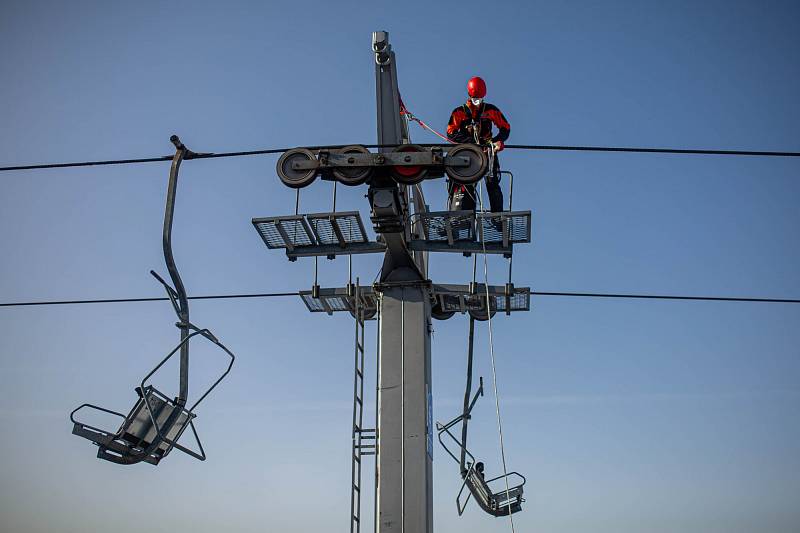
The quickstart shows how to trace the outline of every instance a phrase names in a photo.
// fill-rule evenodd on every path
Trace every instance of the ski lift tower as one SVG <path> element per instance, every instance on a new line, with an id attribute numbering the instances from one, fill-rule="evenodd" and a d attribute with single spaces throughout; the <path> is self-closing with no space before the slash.
<path id="1" fill-rule="evenodd" d="M 297 190 L 299 206 L 299 189 L 310 185 L 317 177 L 351 186 L 366 184 L 377 241 L 369 241 L 358 211 L 336 212 L 319 213 L 282 216 L 252 219 L 254 225 L 269 249 L 284 249 L 291 262 L 300 257 L 334 257 L 366 253 L 385 254 L 378 282 L 371 287 L 359 287 L 350 280 L 345 288 L 320 288 L 315 281 L 312 290 L 299 293 L 311 312 L 349 311 L 356 319 L 356 359 L 353 428 L 353 466 L 351 531 L 360 531 L 361 460 L 364 455 L 376 455 L 376 532 L 432 533 L 433 525 L 432 449 L 434 428 L 432 415 L 431 344 L 432 318 L 446 319 L 458 312 L 470 314 L 474 319 L 484 320 L 496 312 L 528 311 L 530 304 L 530 288 L 516 288 L 511 284 L 487 287 L 474 281 L 468 285 L 439 285 L 427 279 L 427 252 L 492 253 L 511 257 L 514 243 L 530 242 L 530 212 L 477 213 L 470 211 L 429 213 L 419 184 L 426 179 L 447 177 L 461 184 L 475 184 L 487 173 L 489 162 L 486 153 L 476 145 L 422 146 L 411 144 L 399 97 L 395 57 L 386 32 L 373 32 L 372 49 L 375 58 L 378 153 L 357 145 L 334 149 L 295 148 L 282 154 L 276 169 L 282 183 Z M 364 320 L 378 317 L 378 379 L 377 418 L 375 428 L 363 428 L 364 352 Z"/>

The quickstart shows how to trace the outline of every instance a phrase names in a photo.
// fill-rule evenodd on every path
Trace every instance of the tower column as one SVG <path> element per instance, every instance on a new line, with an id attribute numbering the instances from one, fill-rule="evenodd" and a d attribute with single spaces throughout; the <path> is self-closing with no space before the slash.
<path id="1" fill-rule="evenodd" d="M 430 304 L 425 288 L 418 283 L 390 287 L 382 292 L 381 302 L 380 359 L 378 429 L 378 458 L 377 471 L 378 495 L 376 519 L 378 533 L 431 533 L 433 529 L 432 449 L 433 445 L 431 372 L 430 351 Z"/>

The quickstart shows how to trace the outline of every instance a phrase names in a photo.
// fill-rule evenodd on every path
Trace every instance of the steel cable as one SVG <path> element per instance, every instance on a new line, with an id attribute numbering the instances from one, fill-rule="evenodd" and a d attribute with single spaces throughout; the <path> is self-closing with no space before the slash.
<path id="1" fill-rule="evenodd" d="M 800 152 L 792 151 L 719 150 L 709 149 L 650 148 L 644 147 L 567 146 L 563 145 L 533 145 L 507 144 L 504 149 L 519 150 L 553 151 L 613 152 L 626 153 L 648 153 L 700 155 L 760 156 L 765 157 L 800 157 Z M 62 168 L 119 165 L 170 161 L 172 156 L 157 157 L 58 163 L 46 163 L 10 166 L 0 167 L 0 172 Z M 187 160 L 225 158 L 234 157 L 275 154 L 286 152 L 290 148 L 273 148 L 257 150 L 213 153 L 200 153 L 186 158 Z M 342 148 L 346 145 L 309 146 L 313 150 Z M 393 145 L 364 144 L 365 148 L 389 148 L 399 146 Z M 437 143 L 439 144 L 426 144 L 426 146 L 448 147 L 453 144 Z"/>

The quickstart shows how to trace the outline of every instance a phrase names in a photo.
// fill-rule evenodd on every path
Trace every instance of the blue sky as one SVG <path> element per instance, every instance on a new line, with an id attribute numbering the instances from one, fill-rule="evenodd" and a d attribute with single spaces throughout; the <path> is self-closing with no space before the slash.
<path id="1" fill-rule="evenodd" d="M 387 29 L 396 50 L 401 93 L 412 112 L 440 128 L 463 98 L 466 79 L 479 74 L 512 124 L 511 143 L 775 150 L 800 150 L 800 10 L 795 2 L 524 2 L 354 3 L 187 2 L 119 4 L 4 1 L 0 7 L 0 161 L 1 165 L 152 156 L 170 153 L 173 132 L 196 152 L 375 141 L 371 31 Z M 516 519 L 517 531 L 582 532 L 794 532 L 800 524 L 800 387 L 800 308 L 784 305 L 534 298 L 532 311 L 493 322 L 508 466 L 528 476 L 526 509 Z M 193 321 L 212 328 L 239 356 L 231 376 L 199 412 L 197 425 L 210 459 L 203 464 L 176 453 L 158 467 L 120 467 L 98 461 L 90 444 L 71 435 L 67 412 L 85 400 L 124 411 L 134 402 L 133 386 L 178 338 L 167 303 L 0 309 L 0 530 L 17 532 L 139 530 L 143 523 L 155 531 L 333 531 L 347 528 L 352 330 L 350 317 L 311 316 L 298 299 L 192 302 Z M 516 174 L 515 207 L 533 210 L 534 242 L 515 253 L 515 283 L 538 290 L 800 297 L 799 173 L 797 160 L 770 158 L 506 151 L 501 162 Z M 16 172 L 0 175 L 0 293 L 2 301 L 161 296 L 147 270 L 164 272 L 160 234 L 168 164 Z M 191 161 L 183 166 L 175 224 L 175 254 L 188 289 L 193 294 L 284 291 L 310 287 L 314 264 L 267 251 L 250 224 L 251 217 L 292 213 L 294 196 L 275 177 L 273 156 Z M 467 320 L 460 317 L 434 324 L 434 418 L 455 417 L 461 392 Z M 459 519 L 452 503 L 460 481 L 454 466 L 438 448 L 435 456 L 436 532 L 506 531 L 509 524 L 471 509 Z M 491 395 L 476 407 L 474 449 L 492 473 L 500 468 Z M 434 257 L 430 273 L 436 282 L 465 283 L 472 264 L 461 257 Z M 192 361 L 195 392 L 220 368 L 213 352 L 198 348 Z M 302 211 L 330 210 L 330 185 L 319 183 L 302 193 Z M 346 282 L 346 260 L 320 262 L 323 286 Z M 361 189 L 340 189 L 339 208 L 367 210 Z M 490 377 L 486 332 L 479 330 L 477 373 Z M 378 258 L 358 257 L 355 273 L 371 281 Z M 444 205 L 443 183 L 427 182 L 426 194 L 433 207 Z M 504 262 L 491 257 L 490 279 L 503 282 Z M 437 138 L 412 126 L 414 142 L 436 142 Z"/>

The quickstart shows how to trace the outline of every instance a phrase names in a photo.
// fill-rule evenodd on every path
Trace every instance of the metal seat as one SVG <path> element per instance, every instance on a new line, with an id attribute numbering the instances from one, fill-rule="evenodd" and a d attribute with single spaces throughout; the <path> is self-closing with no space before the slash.
<path id="1" fill-rule="evenodd" d="M 119 464 L 135 464 L 143 461 L 155 465 L 175 448 L 201 461 L 205 460 L 206 456 L 193 423 L 196 416 L 194 409 L 229 373 L 234 361 L 234 355 L 207 329 L 200 329 L 190 325 L 194 331 L 182 341 L 152 370 L 142 380 L 136 390 L 138 399 L 127 415 L 88 403 L 83 404 L 71 412 L 70 419 L 73 423 L 72 433 L 89 440 L 99 447 L 96 457 Z M 182 350 L 192 338 L 198 335 L 210 341 L 224 351 L 231 358 L 227 368 L 209 388 L 187 409 L 185 398 L 180 394 L 173 400 L 147 382 L 171 357 Z M 76 419 L 75 414 L 86 408 L 115 415 L 123 419 L 117 431 L 102 429 Z M 187 427 L 191 428 L 199 451 L 195 451 L 177 443 Z"/>
<path id="2" fill-rule="evenodd" d="M 486 480 L 483 473 L 483 463 L 479 462 L 471 465 L 464 479 L 462 490 L 464 485 L 469 489 L 471 495 L 484 511 L 496 517 L 507 516 L 522 510 L 524 478 L 520 473 L 513 472 Z M 507 489 L 500 488 L 496 493 L 490 488 L 489 483 L 503 480 L 512 476 L 517 476 L 522 479 L 521 483 Z M 465 507 L 468 500 L 464 500 Z"/>
<path id="3" fill-rule="evenodd" d="M 198 440 L 201 452 L 197 453 L 176 443 L 186 428 L 191 426 L 196 438 L 192 421 L 196 415 L 177 404 L 151 385 L 145 389 L 136 388 L 139 398 L 127 416 L 90 404 L 83 404 L 72 412 L 70 417 L 73 423 L 73 434 L 89 439 L 98 446 L 97 457 L 119 464 L 132 464 L 144 461 L 155 465 L 175 447 L 203 461 L 206 457 Z M 90 408 L 122 417 L 123 421 L 117 431 L 113 433 L 76 420 L 75 413 L 84 408 Z"/>

